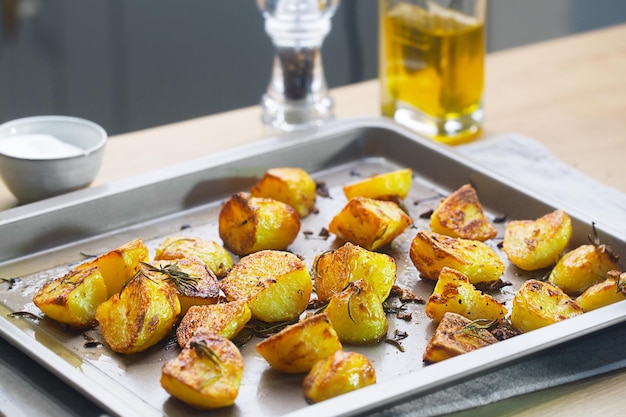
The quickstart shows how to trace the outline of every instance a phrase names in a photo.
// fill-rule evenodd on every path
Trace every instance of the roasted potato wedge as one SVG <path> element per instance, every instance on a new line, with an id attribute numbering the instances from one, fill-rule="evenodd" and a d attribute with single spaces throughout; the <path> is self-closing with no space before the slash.
<path id="1" fill-rule="evenodd" d="M 405 230 L 412 223 L 412 219 L 394 202 L 376 200 L 363 197 L 353 197 L 347 204 L 330 222 L 328 230 L 339 238 L 369 250 L 376 250 L 388 244 Z"/>
<path id="2" fill-rule="evenodd" d="M 410 259 L 423 277 L 432 280 L 437 280 L 443 267 L 447 267 L 457 270 L 465 275 L 472 284 L 496 281 L 501 277 L 505 269 L 505 264 L 495 251 L 485 243 L 475 240 L 455 238 L 424 230 L 419 230 L 410 245 Z"/>
<path id="3" fill-rule="evenodd" d="M 180 347 L 184 347 L 200 329 L 205 329 L 212 333 L 218 334 L 231 340 L 244 328 L 251 318 L 251 311 L 245 301 L 234 301 L 225 303 L 191 306 L 178 325 L 176 331 L 178 343 Z"/>
<path id="4" fill-rule="evenodd" d="M 211 240 L 190 236 L 175 236 L 166 238 L 156 249 L 154 260 L 175 260 L 179 258 L 189 258 L 196 257 L 206 264 L 209 269 L 219 278 L 223 278 L 233 265 L 233 261 L 231 256 L 226 249 L 216 242 Z"/>
<path id="5" fill-rule="evenodd" d="M 595 284 L 605 280 L 609 271 L 618 269 L 618 256 L 612 252 L 610 248 L 605 245 L 597 245 L 589 244 L 580 246 L 565 254 L 557 263 L 550 273 L 548 280 L 551 284 L 557 286 L 570 296 L 575 296 L 579 295 L 588 288 Z"/>
<path id="6" fill-rule="evenodd" d="M 262 250 L 285 250 L 295 239 L 300 229 L 300 216 L 292 207 L 285 203 L 272 199 L 252 197 L 249 193 L 242 192 L 233 195 L 223 206 L 218 216 L 219 228 L 219 234 L 226 247 L 236 254 L 242 256 Z"/>
<path id="7" fill-rule="evenodd" d="M 221 282 L 221 287 L 228 301 L 241 300 L 247 302 L 252 313 L 252 317 L 267 322 L 274 322 L 295 320 L 307 307 L 312 291 L 312 280 L 305 262 L 292 253 L 272 250 L 265 250 L 243 257 L 231 270 Z"/>
<path id="8" fill-rule="evenodd" d="M 473 321 L 461 315 L 451 312 L 446 312 L 439 323 L 433 335 L 426 346 L 423 356 L 423 360 L 429 363 L 433 363 L 466 353 L 497 342 L 498 341 L 483 325 L 490 324 L 489 320 L 483 320 Z"/>
<path id="9" fill-rule="evenodd" d="M 376 383 L 376 376 L 375 369 L 367 358 L 362 354 L 355 352 L 346 352 L 342 350 L 337 350 L 330 356 L 317 362 L 303 380 L 303 388 L 305 399 L 310 403 L 317 403 L 358 389 Z"/>
<path id="10" fill-rule="evenodd" d="M 342 349 L 341 343 L 326 314 L 317 314 L 304 319 L 263 340 L 256 345 L 256 351 L 265 358 L 272 368 L 278 371 L 288 373 L 301 373 L 310 371 L 315 363 L 331 355 L 336 351 Z"/>
<path id="11" fill-rule="evenodd" d="M 601 282 L 595 284 L 588 288 L 580 295 L 574 301 L 586 312 L 618 302 L 626 299 L 626 295 L 621 290 L 626 284 L 626 272 L 621 273 L 617 270 L 607 272 L 607 279 Z"/>
<path id="12" fill-rule="evenodd" d="M 512 303 L 510 320 L 513 327 L 521 332 L 527 332 L 583 313 L 583 309 L 566 294 L 561 289 L 546 282 L 531 279 L 524 282 L 514 296 Z"/>
<path id="13" fill-rule="evenodd" d="M 447 267 L 443 267 L 433 292 L 426 304 L 425 309 L 427 316 L 439 323 L 446 312 L 453 312 L 461 315 L 471 320 L 484 319 L 491 321 L 503 319 L 508 313 L 506 307 L 488 294 L 483 294 L 473 286 L 465 275 L 458 271 Z"/>
<path id="14" fill-rule="evenodd" d="M 343 190 L 348 201 L 354 197 L 363 197 L 381 200 L 397 201 L 406 198 L 410 190 L 412 182 L 412 170 L 407 168 L 372 176 L 350 184 L 344 185 Z"/>
<path id="15" fill-rule="evenodd" d="M 218 301 L 220 293 L 220 285 L 217 279 L 205 263 L 198 258 L 180 258 L 173 261 L 167 260 L 154 261 L 150 263 L 142 263 L 141 267 L 144 272 L 153 273 L 155 277 L 168 283 L 177 292 L 181 306 L 181 314 L 185 314 L 190 307 L 194 305 L 205 304 L 214 304 Z"/>
<path id="16" fill-rule="evenodd" d="M 244 362 L 240 352 L 236 346 L 225 337 L 205 331 L 199 331 L 182 350 L 176 358 L 170 360 L 163 366 L 160 382 L 162 387 L 172 396 L 194 407 L 201 409 L 212 409 L 230 406 L 234 403 L 238 395 L 244 368 Z"/>
<path id="17" fill-rule="evenodd" d="M 502 245 L 502 249 L 512 263 L 521 269 L 529 271 L 545 268 L 555 264 L 559 259 L 570 241 L 572 230 L 571 219 L 563 210 L 556 210 L 535 220 L 514 220 L 507 223 Z"/>
<path id="18" fill-rule="evenodd" d="M 96 265 L 86 268 L 75 269 L 62 276 L 47 282 L 36 293 L 33 298 L 33 302 L 47 316 L 56 321 L 74 328 L 84 328 L 94 324 L 97 307 L 107 299 L 107 290 L 104 279 Z"/>
<path id="19" fill-rule="evenodd" d="M 305 217 L 314 209 L 316 197 L 316 184 L 306 171 L 300 168 L 290 167 L 283 167 L 268 169 L 263 177 L 258 182 L 252 186 L 250 192 L 253 197 L 267 198 L 277 200 L 287 204 L 294 208 L 301 217 Z"/>
<path id="20" fill-rule="evenodd" d="M 117 293 L 99 305 L 96 311 L 96 318 L 105 341 L 114 352 L 129 354 L 144 351 L 158 342 L 170 332 L 177 321 L 179 317 L 181 309 L 179 300 L 175 290 L 165 282 L 155 277 L 148 276 L 140 271 Z"/>
<path id="21" fill-rule="evenodd" d="M 325 252 L 316 256 L 313 262 L 313 271 L 315 291 L 319 300 L 328 301 L 336 293 L 344 289 L 349 282 L 364 279 L 368 281 L 381 300 L 385 300 L 388 296 L 395 281 L 396 271 L 396 264 L 394 258 L 388 255 L 371 251 L 348 242 L 336 250 Z"/>
<path id="22" fill-rule="evenodd" d="M 350 283 L 344 290 L 332 296 L 325 310 L 342 343 L 357 345 L 372 344 L 377 342 L 385 336 L 388 326 L 386 316 L 380 299 L 367 281 L 361 279 Z"/>
<path id="23" fill-rule="evenodd" d="M 440 203 L 433 212 L 430 219 L 430 225 L 433 232 L 453 237 L 480 241 L 484 241 L 492 238 L 496 236 L 497 230 L 486 217 L 475 190 L 469 183 L 461 187 L 445 198 Z"/>
<path id="24" fill-rule="evenodd" d="M 119 291 L 128 280 L 136 274 L 140 266 L 140 262 L 148 261 L 149 257 L 149 251 L 142 239 L 136 239 L 96 258 L 75 267 L 78 268 L 89 268 L 97 264 L 99 270 L 103 277 L 107 287 L 108 297 L 110 297 Z"/>

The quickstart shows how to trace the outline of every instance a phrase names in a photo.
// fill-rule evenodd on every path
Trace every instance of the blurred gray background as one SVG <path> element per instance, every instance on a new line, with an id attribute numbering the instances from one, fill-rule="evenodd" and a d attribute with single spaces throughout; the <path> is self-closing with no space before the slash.
<path id="1" fill-rule="evenodd" d="M 274 49 L 264 30 L 262 18 L 253 0 L 0 0 L 0 122 L 26 116 L 42 114 L 63 114 L 91 119 L 103 125 L 110 135 L 136 130 L 257 104 L 269 81 Z M 626 22 L 626 0 L 491 0 L 488 7 L 487 45 L 490 52 Z M 323 46 L 323 63 L 328 84 L 331 88 L 377 77 L 377 0 L 342 0 L 333 22 L 333 27 Z"/>

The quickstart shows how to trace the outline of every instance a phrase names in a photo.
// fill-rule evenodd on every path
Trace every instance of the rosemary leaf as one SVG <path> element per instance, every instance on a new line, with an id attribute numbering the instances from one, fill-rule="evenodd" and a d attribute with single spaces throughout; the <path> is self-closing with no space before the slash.
<path id="1" fill-rule="evenodd" d="M 198 290 L 197 286 L 199 279 L 198 277 L 194 277 L 183 271 L 179 267 L 177 262 L 166 266 L 162 268 L 154 266 L 150 264 L 142 262 L 142 264 L 151 271 L 161 273 L 167 276 L 167 279 L 171 280 L 176 286 L 180 293 L 197 292 Z"/>

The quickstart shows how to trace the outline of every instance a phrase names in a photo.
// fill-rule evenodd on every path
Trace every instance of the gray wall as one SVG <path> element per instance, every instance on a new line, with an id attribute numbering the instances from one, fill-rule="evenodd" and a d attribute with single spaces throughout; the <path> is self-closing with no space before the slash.
<path id="1" fill-rule="evenodd" d="M 257 104 L 269 81 L 274 49 L 263 28 L 263 20 L 253 0 L 9 0 L 0 3 L 0 122 L 19 117 L 40 114 L 67 114 L 91 119 L 101 123 L 111 135 Z M 492 0 L 489 4 L 487 38 L 489 52 L 614 24 L 626 22 L 626 0 Z M 377 0 L 342 0 L 323 48 L 324 67 L 329 86 L 334 87 L 377 77 Z M 17 5 L 14 13 L 6 7 L 11 4 Z"/>

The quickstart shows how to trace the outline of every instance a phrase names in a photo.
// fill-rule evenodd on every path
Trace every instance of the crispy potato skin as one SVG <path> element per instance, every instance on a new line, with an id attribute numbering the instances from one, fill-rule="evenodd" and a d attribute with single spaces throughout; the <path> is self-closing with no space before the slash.
<path id="1" fill-rule="evenodd" d="M 481 241 L 455 238 L 423 230 L 419 230 L 410 245 L 410 258 L 423 277 L 432 280 L 437 280 L 443 267 L 447 266 L 462 273 L 474 284 L 495 281 L 501 277 L 505 269 L 505 264 L 495 251 Z"/>
<path id="2" fill-rule="evenodd" d="M 426 315 L 437 322 L 441 321 L 446 312 L 453 312 L 461 315 L 471 320 L 479 319 L 494 320 L 502 320 L 508 313 L 506 307 L 488 294 L 483 294 L 470 283 L 467 277 L 458 271 L 444 266 L 441 272 L 432 294 L 426 304 L 425 309 Z"/>
<path id="3" fill-rule="evenodd" d="M 407 168 L 373 176 L 344 186 L 343 188 L 344 194 L 348 200 L 357 197 L 363 197 L 381 200 L 395 201 L 406 198 L 410 190 L 412 182 L 412 170 Z"/>
<path id="4" fill-rule="evenodd" d="M 563 210 L 556 210 L 535 220 L 512 220 L 506 226 L 502 249 L 512 263 L 521 269 L 530 271 L 548 267 L 556 263 L 568 244 L 572 233 L 571 219 Z"/>
<path id="5" fill-rule="evenodd" d="M 566 294 L 560 289 L 548 283 L 532 279 L 524 282 L 513 298 L 511 312 L 511 323 L 519 332 L 526 332 L 546 326 L 557 322 L 583 313 L 583 309 Z"/>
<path id="6" fill-rule="evenodd" d="M 304 217 L 312 211 L 315 205 L 316 197 L 316 186 L 315 181 L 311 178 L 307 172 L 300 168 L 294 167 L 280 167 L 267 170 L 263 177 L 255 184 L 251 188 L 250 192 L 253 197 L 269 198 L 283 202 L 293 207 L 300 216 Z"/>
<path id="7" fill-rule="evenodd" d="M 160 341 L 173 327 L 177 321 L 181 310 L 180 303 L 175 291 L 164 281 L 148 278 L 140 272 L 119 292 L 98 306 L 95 314 L 105 341 L 114 352 L 129 354 L 143 351 Z"/>
<path id="8" fill-rule="evenodd" d="M 303 389 L 306 401 L 310 403 L 317 403 L 355 390 L 376 383 L 376 375 L 374 367 L 364 355 L 354 352 L 346 352 L 342 350 L 337 350 L 334 354 L 316 363 L 311 370 L 303 380 Z"/>
<path id="9" fill-rule="evenodd" d="M 469 183 L 461 187 L 440 202 L 431 216 L 430 225 L 433 232 L 459 238 L 483 241 L 490 239 L 496 236 L 497 232 L 496 228 L 492 225 L 486 217 L 475 190 Z"/>
<path id="10" fill-rule="evenodd" d="M 376 250 L 388 244 L 405 230 L 412 223 L 412 219 L 394 202 L 383 201 L 362 197 L 355 197 L 350 199 L 344 208 L 331 220 L 328 229 L 339 238 L 372 251 Z"/>
<path id="11" fill-rule="evenodd" d="M 423 356 L 423 360 L 429 363 L 433 363 L 466 353 L 497 342 L 498 341 L 487 329 L 481 328 L 471 328 L 472 320 L 458 314 L 450 312 L 446 312 L 443 316 L 427 345 Z"/>
<path id="12" fill-rule="evenodd" d="M 312 279 L 305 263 L 295 255 L 288 252 L 271 250 L 263 250 L 244 257 L 236 264 L 221 282 L 221 287 L 228 301 L 242 300 L 247 302 L 252 313 L 252 317 L 267 322 L 273 322 L 295 320 L 307 307 L 312 291 Z"/>
<path id="13" fill-rule="evenodd" d="M 316 256 L 313 262 L 313 273 L 316 293 L 319 300 L 328 301 L 336 293 L 344 289 L 349 282 L 364 279 L 368 281 L 381 300 L 385 300 L 388 296 L 395 281 L 396 273 L 396 264 L 394 258 L 388 255 L 367 250 L 351 243 L 347 242 L 337 250 L 325 252 Z"/>
<path id="14" fill-rule="evenodd" d="M 575 302 L 586 312 L 618 302 L 626 299 L 626 295 L 619 288 L 619 282 L 626 282 L 626 272 L 621 273 L 617 270 L 607 272 L 608 277 L 607 279 L 591 286 L 575 299 Z"/>
<path id="15" fill-rule="evenodd" d="M 206 264 L 209 269 L 219 278 L 224 277 L 228 271 L 232 268 L 233 264 L 232 258 L 226 249 L 214 241 L 191 236 L 174 236 L 165 238 L 163 242 L 156 249 L 154 260 L 175 260 L 179 258 L 189 258 L 196 257 Z"/>
<path id="16" fill-rule="evenodd" d="M 251 318 L 251 311 L 245 301 L 232 301 L 227 303 L 191 306 L 183 317 L 176 330 L 178 343 L 180 347 L 184 347 L 195 334 L 202 329 L 206 330 L 212 333 L 218 334 L 231 340 L 241 331 Z"/>
<path id="17" fill-rule="evenodd" d="M 53 320 L 74 328 L 83 328 L 91 326 L 94 322 L 97 307 L 107 299 L 107 290 L 104 279 L 97 266 L 94 265 L 88 268 L 75 269 L 62 276 L 47 282 L 39 289 L 33 298 L 34 304 Z"/>
<path id="18" fill-rule="evenodd" d="M 90 261 L 83 263 L 75 268 L 88 268 L 97 265 L 105 281 L 109 297 L 120 291 L 123 285 L 139 270 L 140 262 L 146 262 L 149 258 L 149 251 L 142 239 L 136 239 L 125 244 Z"/>
<path id="19" fill-rule="evenodd" d="M 357 345 L 373 344 L 381 340 L 387 332 L 388 325 L 382 302 L 376 293 L 365 280 L 361 279 L 350 283 L 344 290 L 332 296 L 325 310 L 342 343 Z"/>
<path id="20" fill-rule="evenodd" d="M 219 234 L 226 247 L 236 254 L 243 256 L 262 250 L 285 250 L 295 239 L 300 229 L 300 216 L 290 205 L 272 199 L 251 197 L 249 193 L 240 192 L 232 196 L 223 206 L 219 214 Z"/>
<path id="21" fill-rule="evenodd" d="M 244 362 L 240 352 L 234 344 L 224 337 L 201 330 L 180 353 L 177 357 L 165 363 L 163 367 L 160 382 L 162 387 L 172 396 L 194 407 L 201 409 L 212 409 L 226 407 L 234 404 L 239 392 L 244 366 Z M 204 349 L 199 346 L 204 346 L 209 350 L 210 358 Z"/>
<path id="22" fill-rule="evenodd" d="M 618 257 L 605 245 L 593 245 L 589 244 L 580 246 L 565 254 L 557 263 L 550 274 L 548 280 L 551 284 L 559 287 L 570 296 L 580 295 L 584 291 L 591 286 L 605 280 L 609 271 L 618 269 L 617 261 Z"/>
<path id="23" fill-rule="evenodd" d="M 165 281 L 174 289 L 178 296 L 181 306 L 181 314 L 185 314 L 191 306 L 203 304 L 213 304 L 217 303 L 220 293 L 220 286 L 216 277 L 207 266 L 207 265 L 198 258 L 193 257 L 191 258 L 180 258 L 172 261 L 168 260 L 162 260 L 149 263 L 142 263 L 141 268 L 145 274 L 152 274 L 158 279 Z M 172 268 L 188 275 L 183 284 L 179 285 L 166 273 L 150 271 L 154 268 L 159 268 L 162 270 L 167 270 Z"/>
<path id="24" fill-rule="evenodd" d="M 256 351 L 265 358 L 272 368 L 278 371 L 288 373 L 301 373 L 310 371 L 315 363 L 331 355 L 336 351 L 342 349 L 341 343 L 326 314 L 317 314 L 304 319 L 263 340 L 256 345 Z"/>

